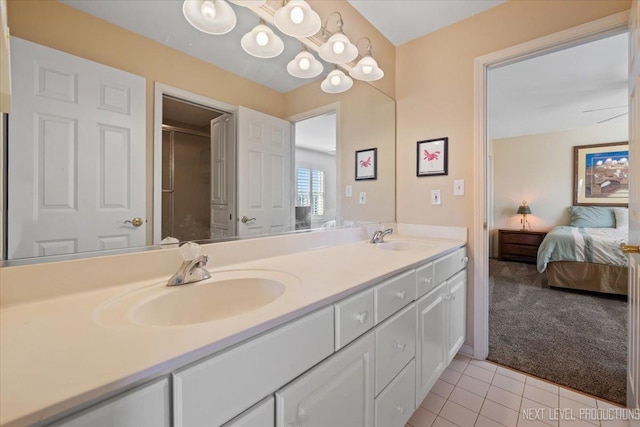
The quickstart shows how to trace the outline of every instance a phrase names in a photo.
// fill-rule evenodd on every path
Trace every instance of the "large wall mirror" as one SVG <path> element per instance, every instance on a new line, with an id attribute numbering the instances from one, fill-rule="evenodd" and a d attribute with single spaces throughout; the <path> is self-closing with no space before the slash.
<path id="1" fill-rule="evenodd" d="M 9 260 L 29 258 L 56 259 L 60 255 L 130 249 L 155 245 L 168 236 L 183 240 L 211 240 L 271 234 L 395 219 L 395 101 L 370 84 L 355 80 L 352 88 L 340 94 L 324 93 L 319 84 L 333 68 L 325 62 L 323 74 L 307 81 L 290 76 L 285 67 L 301 50 L 301 43 L 273 29 L 284 42 L 284 51 L 277 59 L 252 58 L 240 46 L 240 38 L 260 22 L 251 10 L 232 4 L 238 23 L 230 33 L 214 36 L 194 29 L 182 14 L 182 0 L 113 2 L 105 0 L 8 0 L 8 21 L 12 36 L 12 111 L 8 119 L 8 149 L 7 210 L 3 258 Z M 376 179 L 356 180 L 356 151 L 376 148 Z"/>

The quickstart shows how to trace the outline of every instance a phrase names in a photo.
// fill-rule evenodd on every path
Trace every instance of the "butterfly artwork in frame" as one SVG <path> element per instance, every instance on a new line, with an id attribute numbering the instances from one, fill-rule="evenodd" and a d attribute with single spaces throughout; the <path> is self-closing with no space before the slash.
<path id="1" fill-rule="evenodd" d="M 448 137 L 441 138 L 419 141 L 417 143 L 417 169 L 416 173 L 417 177 L 444 175 L 448 175 Z"/>
<path id="2" fill-rule="evenodd" d="M 377 180 L 377 148 L 371 148 L 369 149 L 359 150 L 355 152 L 355 180 Z"/>

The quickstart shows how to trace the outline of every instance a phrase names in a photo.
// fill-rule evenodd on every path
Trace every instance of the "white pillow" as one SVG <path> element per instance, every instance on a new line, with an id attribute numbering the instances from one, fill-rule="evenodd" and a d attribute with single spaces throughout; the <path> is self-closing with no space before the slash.
<path id="1" fill-rule="evenodd" d="M 629 215 L 628 208 L 613 208 L 616 221 L 616 229 L 623 229 L 628 230 L 629 224 L 628 225 L 629 219 Z"/>

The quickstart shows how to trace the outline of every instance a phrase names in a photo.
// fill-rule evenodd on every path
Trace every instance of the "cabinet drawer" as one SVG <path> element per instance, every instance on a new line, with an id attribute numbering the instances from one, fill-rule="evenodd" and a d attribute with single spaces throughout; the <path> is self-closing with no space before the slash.
<path id="1" fill-rule="evenodd" d="M 378 324 L 414 300 L 416 292 L 416 280 L 415 271 L 412 270 L 408 272 L 394 277 L 378 285 L 374 288 L 375 302 L 375 323 Z"/>
<path id="2" fill-rule="evenodd" d="M 247 410 L 239 416 L 223 426 L 224 427 L 275 427 L 275 400 L 273 396 L 270 397 L 257 404 L 253 407 Z"/>
<path id="3" fill-rule="evenodd" d="M 416 270 L 417 280 L 417 298 L 419 298 L 434 288 L 436 284 L 434 280 L 433 273 L 433 263 L 431 262 Z"/>
<path id="4" fill-rule="evenodd" d="M 467 261 L 465 248 L 460 248 L 454 252 L 434 261 L 434 285 L 436 286 L 440 284 L 457 272 L 466 267 Z"/>
<path id="5" fill-rule="evenodd" d="M 503 244 L 502 249 L 502 253 L 503 257 L 512 256 L 521 256 L 537 258 L 538 247 L 531 246 L 527 246 L 511 244 Z"/>
<path id="6" fill-rule="evenodd" d="M 404 427 L 415 410 L 415 360 L 412 360 L 389 385 L 375 400 L 375 427 Z"/>
<path id="7" fill-rule="evenodd" d="M 114 426 L 131 427 L 167 427 L 171 426 L 169 397 L 170 395 L 168 378 L 142 387 L 86 410 L 78 414 L 65 419 L 52 425 L 59 427 L 110 427 Z"/>
<path id="8" fill-rule="evenodd" d="M 333 307 L 327 307 L 212 357 L 206 360 L 174 373 L 174 415 L 176 427 L 193 427 L 221 425 L 313 366 L 333 352 L 334 342 Z"/>
<path id="9" fill-rule="evenodd" d="M 501 241 L 508 244 L 509 243 L 534 246 L 539 246 L 544 238 L 544 234 L 529 234 L 514 232 L 503 232 L 501 235 Z"/>
<path id="10" fill-rule="evenodd" d="M 337 350 L 343 347 L 373 327 L 374 323 L 374 289 L 370 289 L 345 299 L 335 304 L 335 349 Z"/>
<path id="11" fill-rule="evenodd" d="M 387 385 L 415 355 L 416 319 L 415 302 L 411 305 L 381 325 L 376 330 L 376 368 L 375 372 L 376 386 L 376 395 L 386 387 Z"/>

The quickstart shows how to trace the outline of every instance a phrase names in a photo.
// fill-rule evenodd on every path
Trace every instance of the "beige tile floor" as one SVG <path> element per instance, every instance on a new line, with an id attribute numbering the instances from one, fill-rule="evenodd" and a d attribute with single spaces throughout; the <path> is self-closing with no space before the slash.
<path id="1" fill-rule="evenodd" d="M 640 425 L 640 421 L 632 421 L 624 420 L 619 406 L 598 399 L 546 381 L 485 361 L 477 361 L 458 354 L 410 419 L 406 427 L 581 427 L 633 427 Z"/>

